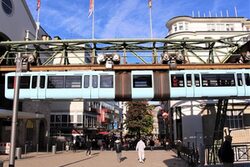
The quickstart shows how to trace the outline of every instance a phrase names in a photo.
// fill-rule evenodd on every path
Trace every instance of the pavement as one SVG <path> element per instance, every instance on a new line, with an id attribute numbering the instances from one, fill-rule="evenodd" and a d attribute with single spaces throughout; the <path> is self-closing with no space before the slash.
<path id="1" fill-rule="evenodd" d="M 138 163 L 138 155 L 136 151 L 122 151 L 122 161 L 119 163 L 117 160 L 115 151 L 92 151 L 92 156 L 86 156 L 84 150 L 79 150 L 75 152 L 69 151 L 57 152 L 56 154 L 44 152 L 37 152 L 25 154 L 22 155 L 21 159 L 15 160 L 15 167 L 189 167 L 182 159 L 176 157 L 176 155 L 173 151 L 169 150 L 168 151 L 164 150 L 152 150 L 154 151 L 146 150 L 145 153 L 145 157 L 146 159 L 144 163 Z M 8 167 L 9 161 L 9 155 L 0 155 L 0 160 L 4 162 L 3 167 Z"/>

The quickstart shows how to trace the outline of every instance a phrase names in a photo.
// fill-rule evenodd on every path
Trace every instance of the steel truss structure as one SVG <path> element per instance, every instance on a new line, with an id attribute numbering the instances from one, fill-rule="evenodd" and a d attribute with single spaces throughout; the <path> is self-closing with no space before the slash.
<path id="1" fill-rule="evenodd" d="M 32 64 L 30 70 L 70 70 L 74 69 L 89 70 L 101 70 L 105 69 L 105 66 L 97 64 L 96 60 L 99 54 L 114 53 L 118 53 L 121 58 L 120 64 L 112 66 L 113 70 L 152 69 L 164 69 L 175 68 L 179 69 L 222 68 L 235 68 L 237 66 L 221 65 L 230 62 L 234 63 L 238 62 L 241 57 L 245 60 L 247 59 L 246 49 L 242 49 L 243 46 L 250 42 L 250 32 L 233 37 L 220 39 L 181 39 L 179 40 L 167 39 L 95 39 L 57 40 L 50 40 L 4 41 L 0 42 L 0 48 L 5 49 L 2 55 L 0 55 L 0 71 L 14 71 L 15 60 L 17 53 L 21 53 L 24 59 L 31 59 Z M 182 63 L 175 62 L 173 64 L 170 59 L 176 59 L 181 56 Z M 71 63 L 72 55 L 77 59 L 78 63 Z M 86 63 L 86 55 L 89 55 L 89 61 Z M 164 56 L 167 56 L 167 60 L 164 64 Z M 195 59 L 196 60 L 195 64 L 191 61 Z M 247 64 L 243 68 L 249 68 Z M 60 59 L 60 61 L 55 62 L 56 59 Z M 242 68 L 240 65 L 236 68 Z M 239 39 L 236 41 L 231 39 Z M 211 67 L 212 63 L 214 66 Z"/>

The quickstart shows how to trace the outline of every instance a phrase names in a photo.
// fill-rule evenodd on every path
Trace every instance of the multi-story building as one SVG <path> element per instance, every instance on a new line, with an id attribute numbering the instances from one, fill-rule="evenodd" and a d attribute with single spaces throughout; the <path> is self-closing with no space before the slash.
<path id="1" fill-rule="evenodd" d="M 169 20 L 166 25 L 169 31 L 169 33 L 166 38 L 169 39 L 220 39 L 229 42 L 237 42 L 240 44 L 246 43 L 250 38 L 250 20 L 243 17 L 200 17 L 178 16 Z M 174 119 L 173 126 L 174 140 L 181 139 L 185 144 L 190 143 L 190 147 L 193 143 L 197 147 L 199 143 L 207 145 L 211 143 L 211 138 L 213 138 L 214 127 L 218 100 L 189 100 L 185 101 L 171 101 L 169 107 L 175 108 L 172 117 Z M 227 130 L 231 131 L 234 143 L 247 142 L 243 134 L 249 134 L 249 129 L 250 125 L 248 120 L 250 111 L 247 107 L 249 102 L 246 100 L 236 100 L 232 99 L 229 102 L 227 113 L 227 120 L 226 124 Z M 228 54 L 232 54 L 236 51 L 234 47 L 229 47 L 227 48 L 210 50 L 194 51 L 187 50 L 183 53 L 186 58 L 186 63 L 219 63 L 236 62 L 236 59 L 228 59 Z M 214 60 L 208 60 L 211 53 L 214 55 Z M 237 54 L 234 56 L 241 56 L 243 55 Z"/>
<path id="2" fill-rule="evenodd" d="M 14 40 L 17 41 L 26 40 L 30 40 L 35 39 L 36 29 L 37 31 L 37 25 L 30 12 L 25 0 L 16 1 L 8 0 L 1 0 L 0 13 L 0 18 L 1 22 L 0 29 L 0 41 Z M 20 102 L 18 115 L 17 140 L 17 146 L 24 146 L 25 142 L 33 143 L 33 146 L 39 142 L 43 144 L 47 137 L 46 135 L 48 130 L 46 126 L 48 124 L 44 118 L 46 113 L 36 113 L 36 109 L 29 107 L 24 107 Z M 11 127 L 12 107 L 13 101 L 5 99 L 4 94 L 4 81 L 5 83 L 4 73 L 1 73 L 0 82 L 0 114 L 0 142 L 10 142 Z M 6 54 L 6 56 L 9 56 L 8 59 L 4 59 L 0 65 L 13 65 L 14 63 L 15 55 L 11 54 Z M 47 35 L 47 33 L 40 27 L 38 34 L 39 39 L 43 35 Z M 0 55 L 4 55 L 8 48 L 1 46 L 0 49 Z"/>

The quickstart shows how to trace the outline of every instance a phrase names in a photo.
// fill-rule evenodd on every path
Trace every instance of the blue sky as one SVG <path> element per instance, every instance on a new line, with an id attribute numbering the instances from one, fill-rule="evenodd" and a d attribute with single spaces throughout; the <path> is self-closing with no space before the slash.
<path id="1" fill-rule="evenodd" d="M 95 0 L 95 38 L 149 38 L 150 36 L 148 0 Z M 41 0 L 41 5 L 40 22 L 42 27 L 52 36 L 59 36 L 63 39 L 87 39 L 91 38 L 91 27 L 92 19 L 88 18 L 89 0 Z M 166 22 L 173 17 L 184 15 L 192 16 L 192 11 L 194 11 L 196 17 L 199 11 L 202 16 L 204 15 L 208 16 L 210 10 L 213 16 L 217 14 L 220 15 L 221 11 L 225 17 L 227 9 L 230 16 L 235 16 L 234 11 L 234 7 L 236 7 L 238 12 L 238 16 L 245 17 L 250 19 L 250 0 L 152 0 L 153 4 L 152 9 L 153 37 L 158 38 L 164 38 L 167 34 Z M 36 7 L 36 0 L 27 0 L 27 3 L 35 19 L 37 14 Z"/>

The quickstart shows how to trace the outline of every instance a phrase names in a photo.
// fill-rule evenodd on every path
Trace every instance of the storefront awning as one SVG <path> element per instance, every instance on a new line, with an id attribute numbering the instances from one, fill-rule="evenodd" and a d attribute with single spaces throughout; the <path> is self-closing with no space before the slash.
<path id="1" fill-rule="evenodd" d="M 20 112 L 19 110 L 18 115 L 18 119 L 38 119 L 45 118 L 44 114 L 35 113 L 25 112 Z M 0 109 L 0 118 L 11 118 L 13 114 L 13 111 L 12 110 Z"/>

